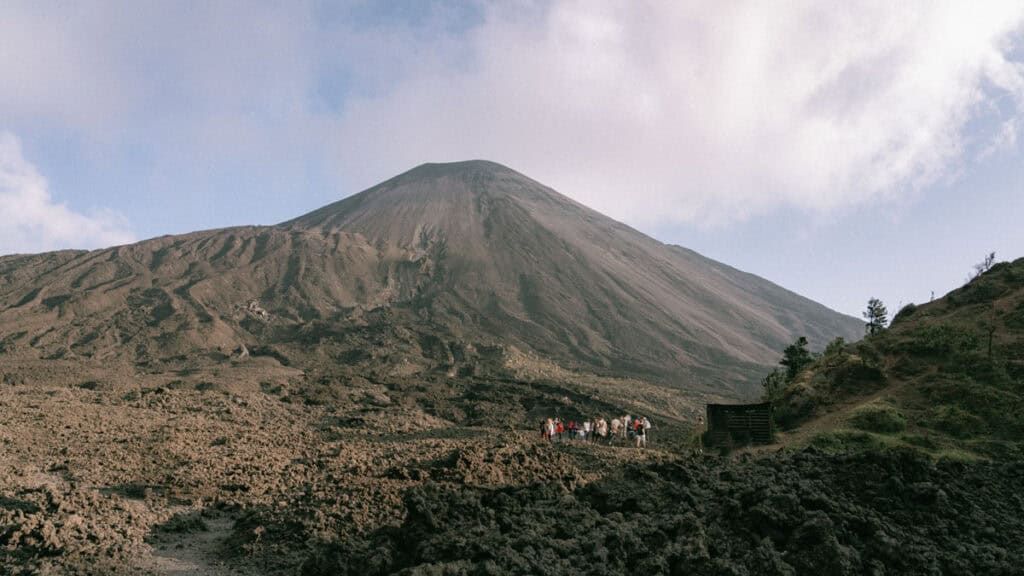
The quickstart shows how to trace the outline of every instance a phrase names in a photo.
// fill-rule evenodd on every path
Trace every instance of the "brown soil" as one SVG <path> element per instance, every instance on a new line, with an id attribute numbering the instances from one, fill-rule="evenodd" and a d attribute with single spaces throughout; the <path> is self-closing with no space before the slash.
<path id="1" fill-rule="evenodd" d="M 26 366 L 16 373 L 48 373 L 75 384 L 33 382 L 0 386 L 0 412 L 6 418 L 0 433 L 0 569 L 13 574 L 289 574 L 311 554 L 309 545 L 367 533 L 403 521 L 405 491 L 426 481 L 453 486 L 502 486 L 554 481 L 573 488 L 599 478 L 616 462 L 651 458 L 659 451 L 639 452 L 635 448 L 544 444 L 519 421 L 483 426 L 458 425 L 424 409 L 437 400 L 412 401 L 414 386 L 392 387 L 356 380 L 322 394 L 326 401 L 304 402 L 313 393 L 301 372 L 258 360 L 225 370 L 212 366 L 185 376 L 139 375 L 124 380 L 122 372 L 46 362 L 47 371 Z M 570 389 L 551 392 L 568 411 L 574 404 Z"/>

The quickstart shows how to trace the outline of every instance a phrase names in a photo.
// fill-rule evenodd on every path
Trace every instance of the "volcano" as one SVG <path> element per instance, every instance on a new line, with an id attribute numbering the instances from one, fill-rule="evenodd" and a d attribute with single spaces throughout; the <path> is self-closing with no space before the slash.
<path id="1" fill-rule="evenodd" d="M 767 281 L 677 246 L 667 245 L 592 210 L 507 167 L 486 160 L 420 166 L 362 192 L 279 225 L 238 227 L 156 238 L 131 245 L 93 251 L 71 251 L 0 257 L 0 354 L 12 361 L 54 359 L 159 373 L 195 361 L 231 363 L 260 354 L 301 369 L 314 364 L 382 378 L 459 378 L 502 367 L 514 354 L 576 373 L 638 379 L 664 386 L 709 390 L 738 397 L 752 395 L 766 366 L 774 364 L 784 346 L 803 335 L 819 348 L 837 335 L 855 341 L 863 331 L 861 323 Z"/>

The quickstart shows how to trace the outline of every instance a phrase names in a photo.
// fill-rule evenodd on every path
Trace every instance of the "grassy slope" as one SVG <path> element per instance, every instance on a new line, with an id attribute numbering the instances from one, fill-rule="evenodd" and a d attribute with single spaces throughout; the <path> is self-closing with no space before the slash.
<path id="1" fill-rule="evenodd" d="M 911 446 L 935 455 L 962 458 L 1018 458 L 1024 456 L 1024 258 L 1011 263 L 1001 263 L 964 286 L 931 303 L 903 309 L 886 332 L 846 347 L 841 353 L 819 359 L 787 387 L 775 413 L 783 430 L 783 443 L 797 445 L 810 443 L 826 449 L 869 448 L 892 446 Z"/>

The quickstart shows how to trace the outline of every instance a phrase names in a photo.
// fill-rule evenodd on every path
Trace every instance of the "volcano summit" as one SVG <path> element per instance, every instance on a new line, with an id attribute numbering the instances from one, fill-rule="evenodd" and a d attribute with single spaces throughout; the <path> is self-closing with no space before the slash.
<path id="1" fill-rule="evenodd" d="M 747 393 L 784 345 L 802 334 L 819 346 L 835 336 L 857 339 L 860 323 L 758 277 L 734 269 L 677 246 L 666 245 L 571 200 L 509 168 L 485 160 L 443 164 L 425 164 L 360 193 L 277 226 L 229 228 L 153 239 L 131 245 L 89 252 L 71 251 L 0 258 L 0 332 L 7 357 L 73 359 L 159 372 L 192 357 L 216 358 L 264 353 L 301 369 L 309 357 L 352 368 L 353 373 L 466 375 L 505 361 L 510 349 L 575 372 L 642 379 L 649 382 L 737 395 Z"/>
<path id="2" fill-rule="evenodd" d="M 203 231 L 101 250 L 0 257 L 0 446 L 0 571 L 14 566 L 26 573 L 111 574 L 225 574 L 224 561 L 248 574 L 342 574 L 338 562 L 361 562 L 359 554 L 326 546 L 330 541 L 391 554 L 392 541 L 366 544 L 403 518 L 418 519 L 414 488 L 428 482 L 457 490 L 546 484 L 552 490 L 574 490 L 631 466 L 670 461 L 704 402 L 748 397 L 781 348 L 803 334 L 819 346 L 836 336 L 856 339 L 862 324 L 768 282 L 675 246 L 668 246 L 587 208 L 508 168 L 487 161 L 421 166 L 349 198 L 279 225 Z M 537 443 L 535 423 L 553 415 L 571 420 L 640 413 L 655 423 L 651 451 L 616 443 Z M 415 559 L 395 553 L 391 567 Z M 735 502 L 731 486 L 721 502 Z M 426 499 L 448 507 L 445 496 Z"/>

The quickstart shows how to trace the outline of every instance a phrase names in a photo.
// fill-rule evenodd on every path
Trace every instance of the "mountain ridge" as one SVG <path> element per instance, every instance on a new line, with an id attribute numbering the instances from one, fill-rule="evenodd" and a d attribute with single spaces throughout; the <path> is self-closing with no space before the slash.
<path id="1" fill-rule="evenodd" d="M 681 248 L 673 248 L 594 211 L 503 165 L 480 160 L 448 164 L 424 164 L 340 201 L 274 226 L 243 226 L 162 237 L 106 250 L 0 257 L 0 336 L 27 332 L 12 347 L 42 357 L 116 358 L 153 369 L 171 358 L 215 350 L 278 347 L 296 359 L 310 356 L 309 346 L 296 344 L 300 335 L 320 354 L 350 366 L 353 373 L 374 369 L 386 374 L 473 373 L 481 362 L 473 349 L 507 345 L 539 355 L 571 370 L 649 380 L 671 385 L 747 394 L 783 344 L 802 334 L 820 346 L 835 336 L 853 337 L 861 324 L 769 282 Z M 254 302 L 266 319 L 248 309 Z"/>

